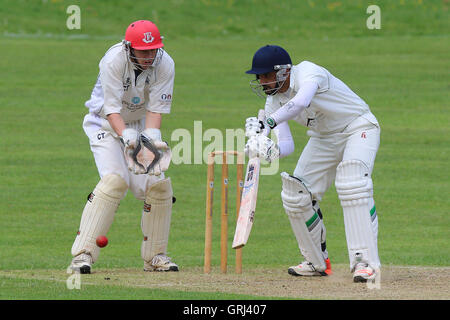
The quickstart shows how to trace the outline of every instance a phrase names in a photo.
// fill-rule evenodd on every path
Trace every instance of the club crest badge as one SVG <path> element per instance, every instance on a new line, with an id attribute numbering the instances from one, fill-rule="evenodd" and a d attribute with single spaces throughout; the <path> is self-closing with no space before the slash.
<path id="1" fill-rule="evenodd" d="M 153 42 L 154 38 L 151 33 L 152 32 L 148 32 L 144 33 L 144 38 L 141 40 L 146 43 L 150 43 Z"/>

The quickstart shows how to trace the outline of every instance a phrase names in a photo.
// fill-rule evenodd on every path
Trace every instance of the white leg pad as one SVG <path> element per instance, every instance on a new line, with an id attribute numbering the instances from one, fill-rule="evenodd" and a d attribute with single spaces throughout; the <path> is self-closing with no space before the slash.
<path id="1" fill-rule="evenodd" d="M 323 223 L 319 216 L 314 210 L 312 204 L 312 197 L 306 186 L 298 179 L 285 172 L 281 173 L 282 181 L 282 189 L 281 196 L 285 211 L 288 216 L 300 250 L 305 259 L 313 264 L 315 269 L 320 272 L 325 271 L 326 266 L 321 248 L 322 232 Z"/>
<path id="2" fill-rule="evenodd" d="M 106 235 L 111 225 L 120 202 L 127 190 L 128 186 L 124 179 L 119 176 L 114 174 L 110 174 L 103 177 L 89 196 L 82 214 L 79 230 L 76 237 L 71 250 L 72 255 L 76 256 L 82 253 L 89 253 L 92 258 L 92 262 L 96 261 L 99 255 L 100 249 L 96 244 L 96 238 L 100 235 Z"/>
<path id="3" fill-rule="evenodd" d="M 358 262 L 365 262 L 375 269 L 379 269 L 380 265 L 377 244 L 377 239 L 378 221 L 376 215 L 373 198 L 373 186 L 369 170 L 365 164 L 358 160 L 345 160 L 339 164 L 337 168 L 335 185 L 343 209 L 346 237 L 351 269 L 353 269 Z M 374 214 L 370 213 L 374 210 Z"/>
<path id="4" fill-rule="evenodd" d="M 141 222 L 141 227 L 144 238 L 141 247 L 141 255 L 144 261 L 150 262 L 156 254 L 166 254 L 168 243 L 172 209 L 173 192 L 170 178 L 166 178 L 155 183 L 148 188 L 146 195 Z"/>
<path id="5" fill-rule="evenodd" d="M 321 219 L 320 223 L 321 227 L 321 245 L 322 255 L 324 260 L 328 259 L 328 252 L 326 248 L 326 230 L 325 226 L 323 222 L 322 215 L 319 205 L 320 204 L 316 201 L 313 201 L 313 208 L 316 213 L 318 213 Z"/>
<path id="6" fill-rule="evenodd" d="M 373 197 L 370 197 L 368 202 L 369 206 L 368 207 L 370 211 L 371 220 L 372 224 L 372 228 L 375 239 L 376 244 L 377 243 L 378 233 L 378 218 L 376 210 L 375 203 Z"/>

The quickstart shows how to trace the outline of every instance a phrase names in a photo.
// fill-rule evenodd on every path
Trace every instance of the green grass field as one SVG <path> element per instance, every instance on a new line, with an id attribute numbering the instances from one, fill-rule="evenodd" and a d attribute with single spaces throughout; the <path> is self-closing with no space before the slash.
<path id="1" fill-rule="evenodd" d="M 175 129 L 184 128 L 193 133 L 195 121 L 202 121 L 203 132 L 210 128 L 222 130 L 242 128 L 246 117 L 253 116 L 264 103 L 250 91 L 248 83 L 251 79 L 243 72 L 250 67 L 253 52 L 267 43 L 283 45 L 290 53 L 295 64 L 307 59 L 325 67 L 345 82 L 368 103 L 381 124 L 381 142 L 373 175 L 376 205 L 379 216 L 379 253 L 383 265 L 447 267 L 450 260 L 449 243 L 450 175 L 448 170 L 450 137 L 449 86 L 449 1 L 281 1 L 182 1 L 12 1 L 6 0 L 0 9 L 0 38 L 2 45 L 0 64 L 0 138 L 0 299 L 257 299 L 258 295 L 182 291 L 176 290 L 102 286 L 97 283 L 86 286 L 80 291 L 66 289 L 65 283 L 17 276 L 21 271 L 55 270 L 61 277 L 71 260 L 70 249 L 76 233 L 87 195 L 98 182 L 98 174 L 81 124 L 86 111 L 84 103 L 89 97 L 98 72 L 98 62 L 108 48 L 120 40 L 129 22 L 142 18 L 154 19 L 165 38 L 165 47 L 176 62 L 175 92 L 171 115 L 164 117 L 162 134 L 168 140 Z M 189 270 L 203 265 L 206 164 L 172 165 L 169 171 L 177 201 L 174 207 L 168 253 L 180 267 Z M 280 200 L 281 178 L 276 174 L 261 177 L 256 219 L 250 240 L 244 251 L 244 271 L 254 268 L 276 269 L 284 273 L 287 267 L 300 262 L 296 243 Z M 94 268 L 104 270 L 143 267 L 140 255 L 140 221 L 142 204 L 129 194 L 122 202 L 108 235 L 110 243 L 102 252 Z M 326 194 L 321 204 L 328 236 L 327 242 L 331 261 L 340 266 L 348 263 L 342 212 L 333 186 Z M 295 153 L 280 161 L 279 171 L 292 172 L 307 138 L 305 129 L 292 123 L 291 127 L 297 144 Z M 79 4 L 81 11 L 81 30 L 66 30 L 66 7 L 71 4 Z M 381 9 L 381 30 L 368 30 L 366 26 L 368 4 L 378 4 Z M 219 265 L 219 219 L 215 218 L 213 264 Z M 217 217 L 220 210 L 220 189 L 215 196 Z M 230 229 L 234 231 L 234 215 L 230 213 Z M 234 190 L 230 189 L 230 203 L 234 203 Z M 235 263 L 230 245 L 230 266 Z M 230 178 L 235 172 L 231 166 Z"/>

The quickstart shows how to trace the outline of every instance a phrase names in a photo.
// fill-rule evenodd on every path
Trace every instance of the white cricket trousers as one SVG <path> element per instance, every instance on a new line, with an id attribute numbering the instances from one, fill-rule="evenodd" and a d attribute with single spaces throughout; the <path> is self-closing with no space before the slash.
<path id="1" fill-rule="evenodd" d="M 336 169 L 340 162 L 344 160 L 360 160 L 369 168 L 370 174 L 372 172 L 376 155 L 380 141 L 380 128 L 378 124 L 375 124 L 360 116 L 351 122 L 343 132 L 326 135 L 320 135 L 309 130 L 307 134 L 311 136 L 300 157 L 294 172 L 294 176 L 302 180 L 311 192 L 314 200 L 321 201 L 323 195 L 331 185 L 335 179 L 336 173 Z"/>
<path id="2" fill-rule="evenodd" d="M 83 124 L 83 128 L 89 139 L 90 147 L 93 154 L 100 178 L 108 174 L 116 174 L 120 176 L 125 180 L 134 196 L 140 200 L 145 200 L 145 194 L 147 189 L 153 184 L 160 180 L 164 179 L 164 172 L 159 176 L 154 176 L 146 174 L 141 174 L 137 175 L 129 171 L 123 152 L 123 147 L 118 137 L 106 124 L 107 120 L 90 113 L 85 116 Z M 139 132 L 144 129 L 144 120 L 127 123 L 127 127 L 136 129 Z"/>

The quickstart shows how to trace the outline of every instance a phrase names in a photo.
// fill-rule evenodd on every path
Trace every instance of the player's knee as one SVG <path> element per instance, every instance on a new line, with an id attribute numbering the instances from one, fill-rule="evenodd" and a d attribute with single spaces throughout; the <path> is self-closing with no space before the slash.
<path id="1" fill-rule="evenodd" d="M 173 202 L 173 193 L 172 186 L 170 178 L 167 178 L 160 180 L 155 183 L 151 185 L 147 188 L 146 197 L 146 203 L 153 203 L 159 201 L 169 201 Z"/>
<path id="2" fill-rule="evenodd" d="M 336 178 L 335 182 L 336 190 L 341 201 L 349 201 L 372 197 L 373 187 L 369 169 L 361 160 L 343 160 L 338 166 L 336 172 Z"/>
<path id="3" fill-rule="evenodd" d="M 321 210 L 320 207 L 319 202 L 316 200 L 312 200 L 312 204 L 313 210 L 317 213 L 321 220 L 322 218 L 323 220 L 323 215 Z"/>
<path id="4" fill-rule="evenodd" d="M 288 175 L 288 174 L 284 172 L 281 174 L 282 178 L 282 190 L 281 195 L 283 206 L 288 214 L 291 213 L 300 213 L 308 210 L 312 208 L 312 197 L 310 192 L 304 183 L 299 179 L 293 176 Z"/>
<path id="5" fill-rule="evenodd" d="M 99 183 L 97 184 L 96 189 L 98 191 L 111 198 L 116 199 L 120 201 L 124 196 L 128 188 L 128 185 L 124 179 L 120 176 L 116 174 L 108 174 L 103 176 Z"/>

